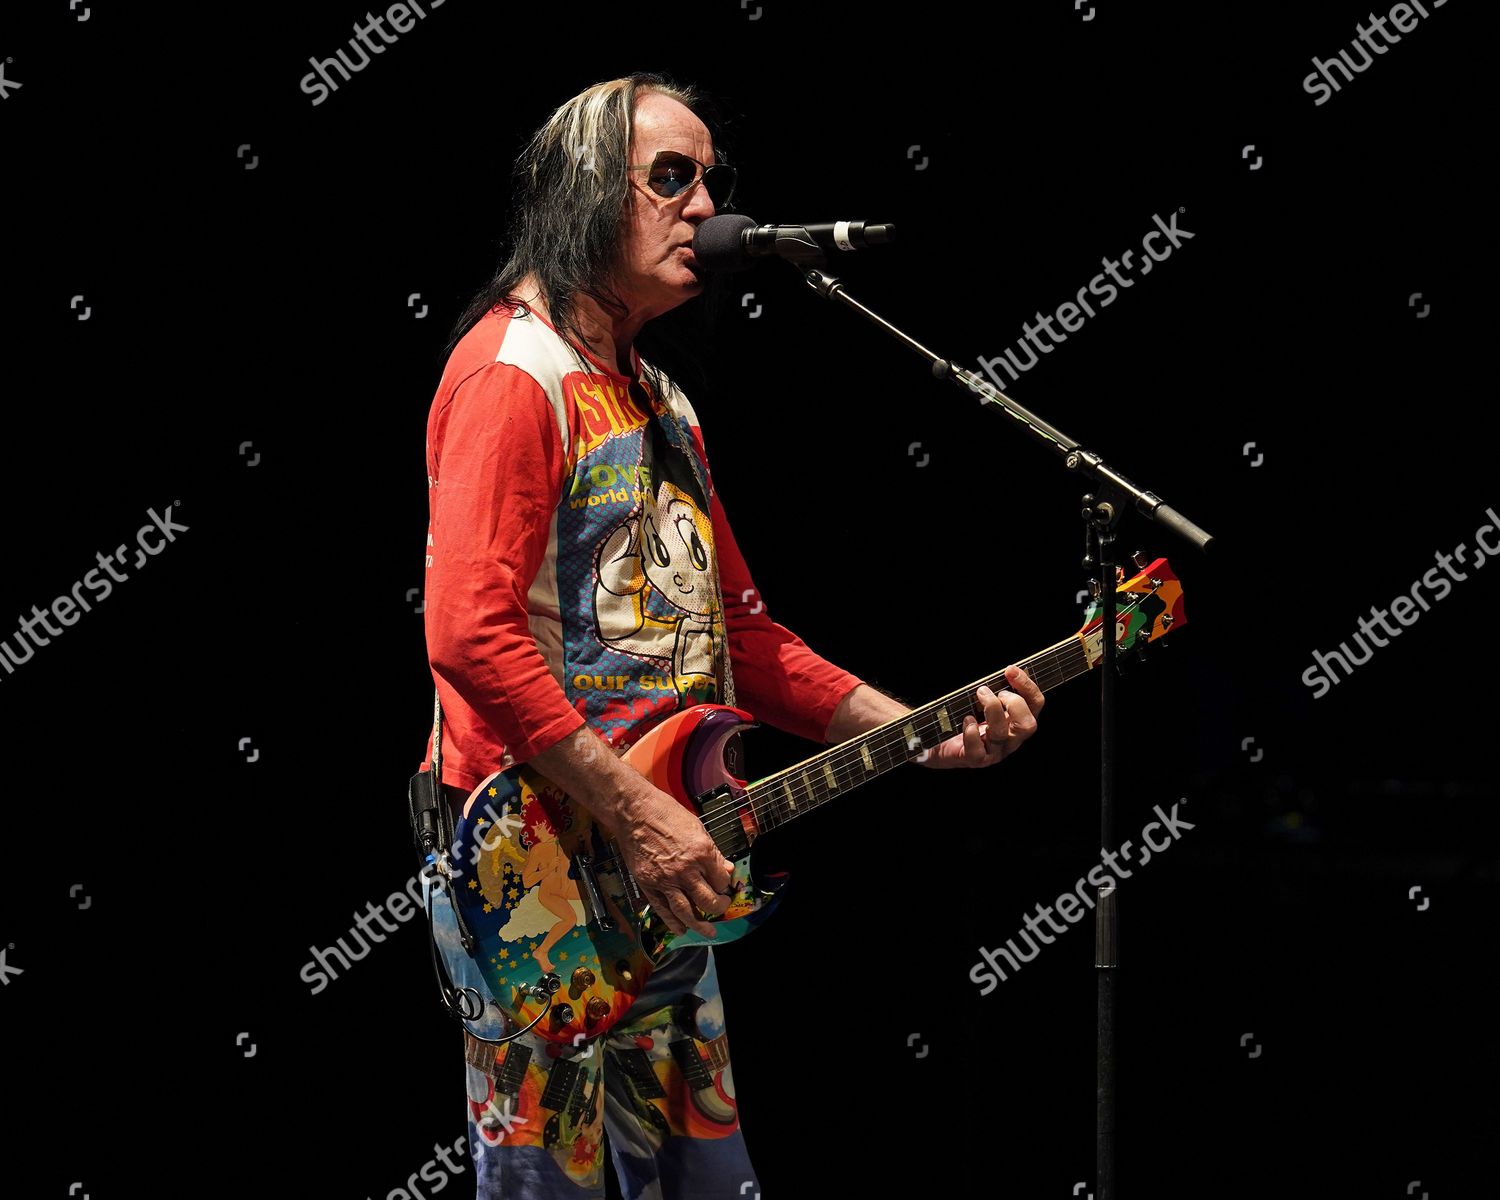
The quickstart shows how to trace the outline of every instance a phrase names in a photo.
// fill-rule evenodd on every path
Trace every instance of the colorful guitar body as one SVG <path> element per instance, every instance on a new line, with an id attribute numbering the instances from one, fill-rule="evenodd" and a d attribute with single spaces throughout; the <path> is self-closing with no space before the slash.
<path id="1" fill-rule="evenodd" d="M 473 956 L 494 998 L 510 1019 L 526 1026 L 544 1007 L 551 1012 L 533 1030 L 552 1041 L 568 1044 L 606 1032 L 628 1010 L 665 953 L 696 944 L 725 944 L 743 936 L 769 915 L 786 875 L 757 879 L 751 868 L 750 844 L 759 831 L 750 814 L 741 814 L 742 836 L 727 831 L 717 840 L 733 864 L 729 909 L 714 921 L 717 936 L 711 939 L 691 930 L 675 935 L 641 899 L 610 842 L 585 809 L 539 773 L 523 764 L 490 777 L 470 796 L 454 832 L 454 894 L 476 942 Z M 731 813 L 744 782 L 728 773 L 725 744 L 741 729 L 755 725 L 744 709 L 702 703 L 668 716 L 622 754 L 625 762 L 702 818 Z M 549 973 L 559 977 L 557 993 L 543 997 L 530 990 Z"/>
<path id="2" fill-rule="evenodd" d="M 997 691 L 1009 685 L 999 672 L 753 784 L 735 776 L 739 732 L 755 724 L 749 712 L 729 706 L 703 703 L 669 715 L 623 752 L 624 761 L 699 817 L 724 856 L 734 864 L 727 912 L 711 920 L 718 937 L 673 933 L 642 898 L 615 845 L 581 805 L 525 763 L 497 773 L 477 787 L 466 801 L 446 868 L 459 911 L 473 938 L 471 956 L 503 1016 L 552 1042 L 576 1046 L 607 1032 L 621 1019 L 667 954 L 686 946 L 735 942 L 770 917 L 786 874 L 760 877 L 751 864 L 755 838 L 901 764 L 954 735 L 969 712 L 983 718 L 974 692 L 981 683 Z M 1116 641 L 1121 652 L 1141 649 L 1186 622 L 1180 585 L 1162 558 L 1131 579 L 1117 581 Z M 1044 691 L 1090 670 L 1102 657 L 1101 617 L 1096 602 L 1078 633 L 1019 663 Z M 694 1094 L 699 1113 L 713 1121 L 733 1104 L 729 1096 L 714 1100 L 704 1076 Z"/>

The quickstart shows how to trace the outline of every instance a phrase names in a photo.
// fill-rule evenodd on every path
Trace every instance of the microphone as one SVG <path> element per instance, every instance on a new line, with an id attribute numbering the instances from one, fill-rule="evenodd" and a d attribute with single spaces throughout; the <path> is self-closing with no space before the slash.
<path id="1" fill-rule="evenodd" d="M 806 225 L 758 225 L 744 214 L 722 214 L 704 220 L 696 230 L 693 245 L 694 255 L 700 265 L 709 271 L 732 272 L 749 268 L 754 258 L 768 256 L 787 258 L 795 262 L 821 262 L 824 250 L 852 250 L 894 241 L 894 225 L 844 221 Z"/>

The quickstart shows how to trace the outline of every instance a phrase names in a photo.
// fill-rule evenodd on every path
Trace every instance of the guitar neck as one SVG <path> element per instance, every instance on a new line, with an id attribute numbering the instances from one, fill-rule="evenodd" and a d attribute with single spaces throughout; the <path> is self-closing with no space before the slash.
<path id="1" fill-rule="evenodd" d="M 997 692 L 1010 686 L 1001 672 L 976 681 L 874 729 L 820 753 L 796 765 L 748 785 L 745 790 L 761 831 L 778 827 L 908 762 L 923 750 L 937 746 L 962 730 L 963 718 L 969 714 L 982 721 L 985 717 L 975 693 L 982 684 Z M 1018 663 L 1044 692 L 1092 669 L 1082 640 L 1072 636 Z"/>

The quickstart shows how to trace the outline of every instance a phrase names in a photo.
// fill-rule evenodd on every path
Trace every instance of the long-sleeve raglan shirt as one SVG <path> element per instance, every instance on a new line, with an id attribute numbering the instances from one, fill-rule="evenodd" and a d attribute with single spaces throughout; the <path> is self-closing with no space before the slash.
<path id="1" fill-rule="evenodd" d="M 722 657 L 727 648 L 735 703 L 766 723 L 821 743 L 837 705 L 862 680 L 827 661 L 770 616 L 741 555 L 710 474 L 702 432 L 688 398 L 668 379 L 655 396 L 638 354 L 631 352 L 634 380 L 563 339 L 542 316 L 520 307 L 488 313 L 464 336 L 450 357 L 429 413 L 426 449 L 430 515 L 426 550 L 425 629 L 431 669 L 443 711 L 443 782 L 471 790 L 493 773 L 534 757 L 587 722 L 620 751 L 667 713 L 701 702 L 725 702 Z M 422 767 L 430 768 L 431 735 Z"/>

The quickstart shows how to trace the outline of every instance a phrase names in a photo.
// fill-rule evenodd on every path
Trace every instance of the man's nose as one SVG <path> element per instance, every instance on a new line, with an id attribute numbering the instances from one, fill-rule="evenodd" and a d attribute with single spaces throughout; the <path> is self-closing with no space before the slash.
<path id="1" fill-rule="evenodd" d="M 683 211 L 684 218 L 692 220 L 703 220 L 715 215 L 716 209 L 709 195 L 705 184 L 700 179 L 694 185 L 688 195 Z"/>

